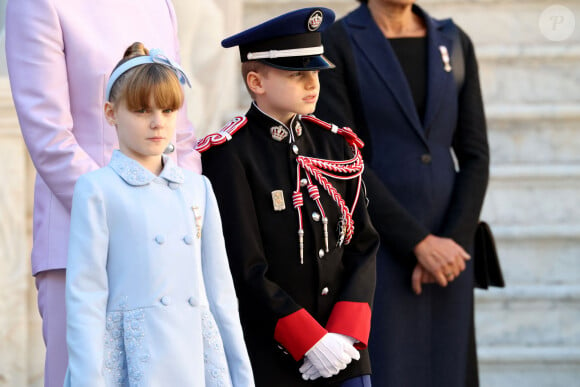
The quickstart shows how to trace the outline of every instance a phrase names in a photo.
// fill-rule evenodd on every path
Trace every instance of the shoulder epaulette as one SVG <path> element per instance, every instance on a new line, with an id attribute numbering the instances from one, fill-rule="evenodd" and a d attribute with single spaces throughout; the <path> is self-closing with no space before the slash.
<path id="1" fill-rule="evenodd" d="M 364 143 L 354 132 L 351 128 L 347 127 L 338 127 L 337 125 L 326 122 L 318 118 L 313 115 L 304 115 L 300 118 L 314 123 L 329 130 L 334 133 L 341 135 L 345 138 L 348 143 L 359 148 L 364 148 Z"/>
<path id="2" fill-rule="evenodd" d="M 195 147 L 196 150 L 201 153 L 205 152 L 213 146 L 222 144 L 231 139 L 234 133 L 235 133 L 247 123 L 247 118 L 244 116 L 237 116 L 230 121 L 221 129 L 218 132 L 212 133 L 198 140 Z"/>

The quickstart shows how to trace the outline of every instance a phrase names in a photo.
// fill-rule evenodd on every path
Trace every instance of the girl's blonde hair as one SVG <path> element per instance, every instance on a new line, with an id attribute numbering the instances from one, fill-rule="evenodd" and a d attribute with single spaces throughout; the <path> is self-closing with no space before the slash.
<path id="1" fill-rule="evenodd" d="M 174 71 L 170 68 L 162 64 L 154 63 L 147 63 L 136 67 L 129 70 L 124 73 L 116 80 L 111 89 L 109 101 L 114 103 L 123 100 L 125 101 L 129 110 L 138 110 L 144 108 L 150 108 L 150 98 L 152 97 L 156 107 L 175 110 L 180 109 L 184 102 L 184 93 L 178 78 Z M 115 69 L 127 61 L 138 56 L 149 55 L 149 51 L 141 42 L 136 42 L 127 48 L 122 59 L 117 65 Z"/>

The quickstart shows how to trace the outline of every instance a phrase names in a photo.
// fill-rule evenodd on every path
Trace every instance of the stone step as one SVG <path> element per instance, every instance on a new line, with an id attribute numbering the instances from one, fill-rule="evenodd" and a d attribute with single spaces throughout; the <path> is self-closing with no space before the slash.
<path id="1" fill-rule="evenodd" d="M 577 225 L 576 220 L 580 218 L 580 209 L 578 197 L 580 190 L 580 165 L 572 164 L 568 165 L 512 165 L 492 166 L 491 171 L 491 177 L 483 208 L 482 218 L 501 226 L 534 226 L 538 225 L 567 227 Z"/>
<path id="2" fill-rule="evenodd" d="M 537 0 L 525 1 L 512 0 L 494 1 L 488 0 L 481 1 L 453 0 L 449 1 L 429 0 L 423 0 L 419 4 L 435 17 L 442 18 L 450 17 L 470 35 L 476 45 L 495 44 L 502 41 L 508 44 L 526 44 L 547 43 L 551 42 L 540 27 L 540 20 L 543 11 L 555 3 Z M 571 17 L 580 15 L 580 2 L 573 0 L 563 0 L 556 3 L 568 9 L 565 16 Z M 564 44 L 573 42 L 580 43 L 580 32 L 577 27 L 568 38 L 555 43 Z"/>
<path id="3" fill-rule="evenodd" d="M 556 347 L 580 347 L 580 289 L 579 285 L 513 285 L 508 282 L 505 288 L 492 288 L 486 291 L 476 289 L 476 328 L 478 343 L 483 346 L 491 347 L 495 346 Z"/>
<path id="4" fill-rule="evenodd" d="M 488 126 L 488 133 L 492 163 L 500 165 L 511 164 L 531 164 L 546 163 L 567 164 L 580 162 L 580 108 L 580 104 L 535 104 L 531 105 L 521 104 L 490 104 L 485 107 Z"/>
<path id="5" fill-rule="evenodd" d="M 476 46 L 482 90 L 485 102 L 489 104 L 498 104 L 529 103 L 533 104 L 548 103 L 575 103 L 580 101 L 580 95 L 577 85 L 580 80 L 580 66 L 575 65 L 580 61 L 580 43 L 568 43 L 564 45 L 542 44 L 523 46 L 510 44 L 483 46 Z"/>
<path id="6" fill-rule="evenodd" d="M 421 0 L 420 5 L 433 16 L 441 19 L 450 17 L 469 34 L 477 46 L 505 42 L 511 44 L 532 44 L 541 43 L 546 44 L 551 42 L 542 32 L 539 21 L 543 11 L 553 4 L 538 0 L 532 0 L 524 2 L 516 0 L 493 1 L 489 0 L 483 1 L 453 0 L 442 1 L 438 0 Z M 323 6 L 333 9 L 338 19 L 357 7 L 358 3 L 353 0 L 327 0 L 323 2 L 315 0 L 244 0 L 244 17 L 243 26 L 250 26 L 284 12 L 304 7 Z M 580 2 L 573 0 L 562 0 L 557 4 L 567 8 L 571 14 L 580 15 Z M 577 27 L 570 37 L 562 41 L 566 43 L 580 42 L 580 32 Z M 492 23 L 494 28 L 489 28 Z"/>
<path id="7" fill-rule="evenodd" d="M 512 387 L 516 386 L 535 387 L 551 387 L 578 386 L 580 378 L 580 347 L 576 346 L 568 347 L 558 347 L 498 346 L 483 346 L 479 345 L 478 350 L 480 377 L 480 386 L 485 387 Z"/>
<path id="8" fill-rule="evenodd" d="M 495 224 L 490 224 L 496 240 L 498 254 L 506 283 L 510 285 L 542 284 L 549 285 L 559 285 L 564 284 L 571 285 L 580 283 L 580 266 L 578 262 L 580 255 L 580 225 L 555 225 L 499 226 Z M 485 219 L 485 215 L 481 218 Z"/>

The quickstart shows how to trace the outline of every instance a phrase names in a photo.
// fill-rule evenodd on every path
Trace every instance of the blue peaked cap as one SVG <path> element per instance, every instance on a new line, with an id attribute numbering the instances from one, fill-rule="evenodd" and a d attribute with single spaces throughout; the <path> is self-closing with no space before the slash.
<path id="1" fill-rule="evenodd" d="M 322 7 L 312 7 L 295 10 L 281 15 L 229 37 L 220 42 L 226 48 L 238 46 L 242 62 L 257 60 L 274 67 L 286 70 L 320 70 L 334 68 L 333 64 L 323 56 L 323 48 L 320 33 L 335 21 L 335 13 L 330 9 Z"/>

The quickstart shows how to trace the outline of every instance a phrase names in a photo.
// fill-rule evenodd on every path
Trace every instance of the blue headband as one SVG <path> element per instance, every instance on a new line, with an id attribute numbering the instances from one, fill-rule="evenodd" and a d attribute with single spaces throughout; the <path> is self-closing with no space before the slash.
<path id="1" fill-rule="evenodd" d="M 129 70 L 137 66 L 144 64 L 157 63 L 171 68 L 177 76 L 181 84 L 187 84 L 191 89 L 191 85 L 186 75 L 179 65 L 170 59 L 166 57 L 160 49 L 151 49 L 148 55 L 139 56 L 128 60 L 114 70 L 109 79 L 106 90 L 105 100 L 109 102 L 110 93 L 114 84 L 120 76 Z"/>

